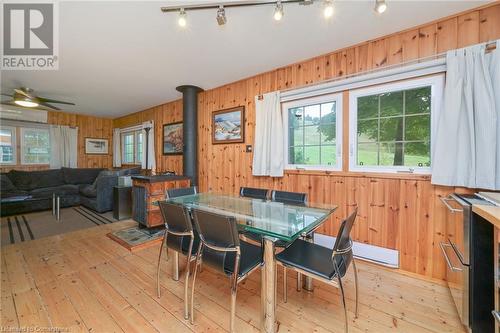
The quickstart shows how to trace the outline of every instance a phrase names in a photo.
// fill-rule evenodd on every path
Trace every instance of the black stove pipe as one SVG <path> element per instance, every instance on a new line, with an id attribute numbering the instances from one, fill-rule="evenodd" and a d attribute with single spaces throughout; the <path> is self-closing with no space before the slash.
<path id="1" fill-rule="evenodd" d="M 183 157 L 183 175 L 191 178 L 191 186 L 198 186 L 198 176 L 197 145 L 198 141 L 197 136 L 197 131 L 198 93 L 204 90 L 199 87 L 191 85 L 181 85 L 175 89 L 183 94 L 183 138 L 184 142 Z"/>

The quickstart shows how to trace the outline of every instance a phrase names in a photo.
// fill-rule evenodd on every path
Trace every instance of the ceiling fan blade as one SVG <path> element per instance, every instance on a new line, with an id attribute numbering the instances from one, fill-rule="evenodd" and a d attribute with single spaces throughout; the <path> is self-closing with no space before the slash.
<path id="1" fill-rule="evenodd" d="M 19 94 L 24 95 L 26 97 L 31 99 L 32 98 L 34 97 L 29 94 L 29 93 L 22 89 L 19 89 L 15 88 L 14 91 Z"/>
<path id="2" fill-rule="evenodd" d="M 40 104 L 38 105 L 55 110 L 61 110 L 61 109 L 48 103 L 44 102 L 40 102 Z"/>
<path id="3" fill-rule="evenodd" d="M 5 94 L 6 93 L 1 93 L 0 95 L 4 96 L 13 97 L 15 97 L 13 95 Z"/>
<path id="4" fill-rule="evenodd" d="M 3 101 L 5 102 L 1 102 L 0 104 L 5 105 L 14 106 L 18 106 L 12 101 Z"/>
<path id="5" fill-rule="evenodd" d="M 58 100 L 50 99 L 42 97 L 37 97 L 41 102 L 45 102 L 54 103 L 70 105 L 75 105 L 75 103 L 67 102 Z"/>

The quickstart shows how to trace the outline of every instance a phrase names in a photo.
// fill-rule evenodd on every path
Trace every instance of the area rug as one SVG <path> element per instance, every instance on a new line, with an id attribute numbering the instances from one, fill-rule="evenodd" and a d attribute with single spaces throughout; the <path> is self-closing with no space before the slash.
<path id="1" fill-rule="evenodd" d="M 0 222 L 1 232 L 1 246 L 18 243 L 45 237 L 57 235 L 75 231 L 100 225 L 112 223 L 117 221 L 112 216 L 112 212 L 101 214 L 81 206 L 61 209 L 59 222 L 52 214 L 52 211 L 47 211 L 37 212 L 6 217 L 2 217 Z"/>

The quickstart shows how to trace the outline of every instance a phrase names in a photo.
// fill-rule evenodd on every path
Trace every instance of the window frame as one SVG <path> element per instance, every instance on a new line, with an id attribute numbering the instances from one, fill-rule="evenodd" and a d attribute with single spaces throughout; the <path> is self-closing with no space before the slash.
<path id="1" fill-rule="evenodd" d="M 123 131 L 120 133 L 121 139 L 120 138 L 121 148 L 121 159 L 122 165 L 141 165 L 142 163 L 142 156 L 139 160 L 138 151 L 138 138 L 141 133 L 142 135 L 142 129 L 132 129 L 134 130 L 129 130 Z M 125 148 L 124 139 L 126 135 L 130 135 L 132 134 L 133 136 L 133 162 L 126 162 L 124 161 L 125 151 L 124 146 Z M 144 146 L 142 152 L 143 154 L 144 152 Z M 143 136 L 143 141 L 144 139 L 144 134 Z"/>
<path id="2" fill-rule="evenodd" d="M 49 161 L 50 159 L 50 151 L 51 147 L 50 136 L 50 132 L 48 128 L 32 127 L 27 126 L 23 126 L 18 128 L 20 129 L 19 134 L 20 138 L 19 139 L 20 144 L 19 146 L 20 158 L 20 162 L 19 160 L 20 165 L 48 165 L 51 163 L 34 163 L 26 162 L 25 159 L 24 152 L 25 154 L 24 136 L 24 132 L 27 130 L 38 130 L 47 131 L 49 139 Z"/>
<path id="3" fill-rule="evenodd" d="M 14 126 L 0 125 L 0 129 L 10 130 L 12 134 L 11 139 L 12 137 L 13 154 L 13 158 L 12 162 L 1 162 L 0 160 L 0 165 L 17 165 L 17 128 Z"/>
<path id="4" fill-rule="evenodd" d="M 445 76 L 443 72 L 441 74 L 404 80 L 361 88 L 349 91 L 349 172 L 367 172 L 390 173 L 431 174 L 433 149 L 433 139 L 435 136 L 437 121 L 441 108 L 443 99 Z M 362 97 L 391 92 L 408 90 L 418 88 L 427 87 L 431 86 L 430 134 L 430 150 L 431 164 L 429 167 L 389 166 L 361 166 L 357 165 L 358 138 L 357 131 L 358 121 L 357 117 L 358 111 L 358 98 Z"/>
<path id="5" fill-rule="evenodd" d="M 289 101 L 281 104 L 283 122 L 284 138 L 284 157 L 285 161 L 284 166 L 284 170 L 300 170 L 323 171 L 342 171 L 342 165 L 343 127 L 342 119 L 343 111 L 343 99 L 342 92 L 335 93 Z M 302 107 L 312 105 L 330 103 L 335 101 L 336 111 L 336 136 L 335 140 L 336 148 L 336 164 L 331 166 L 323 165 L 289 164 L 289 141 L 288 118 L 288 109 L 293 108 Z"/>
<path id="6" fill-rule="evenodd" d="M 140 135 L 142 135 L 141 144 L 142 145 L 141 154 L 145 153 L 144 152 L 144 135 L 142 131 L 143 130 L 138 130 L 135 132 L 134 141 L 134 157 L 136 161 L 135 165 L 142 165 L 142 156 L 139 156 L 138 154 L 139 140 L 138 140 Z"/>

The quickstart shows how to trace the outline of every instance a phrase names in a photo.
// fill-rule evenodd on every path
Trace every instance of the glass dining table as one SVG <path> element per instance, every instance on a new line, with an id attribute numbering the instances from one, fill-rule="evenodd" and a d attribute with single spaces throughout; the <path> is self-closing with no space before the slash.
<path id="1" fill-rule="evenodd" d="M 238 227 L 241 232 L 250 231 L 263 236 L 263 263 L 261 269 L 261 332 L 276 333 L 276 274 L 275 245 L 276 241 L 292 242 L 299 237 L 309 234 L 324 223 L 336 209 L 335 205 L 309 203 L 304 205 L 295 205 L 257 199 L 245 198 L 229 195 L 210 193 L 199 193 L 199 194 L 183 196 L 169 199 L 166 201 L 183 205 L 188 209 L 197 209 L 234 217 L 238 222 Z"/>

